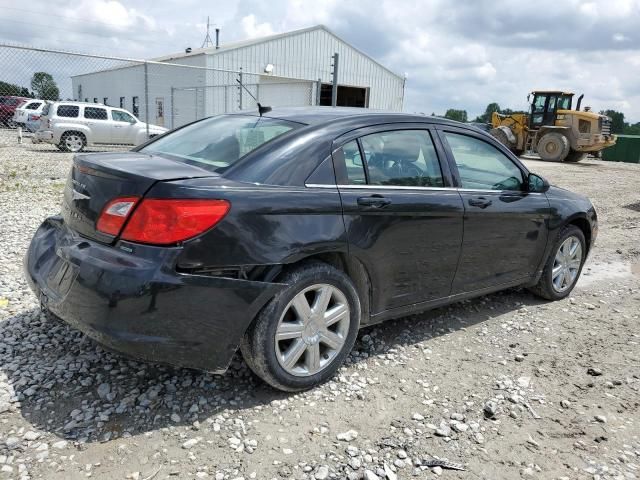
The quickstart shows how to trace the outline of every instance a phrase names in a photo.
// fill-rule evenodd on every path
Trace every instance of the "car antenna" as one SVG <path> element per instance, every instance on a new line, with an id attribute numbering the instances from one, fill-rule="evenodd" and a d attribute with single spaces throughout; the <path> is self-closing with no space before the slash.
<path id="1" fill-rule="evenodd" d="M 261 118 L 264 113 L 268 113 L 273 109 L 269 106 L 264 106 L 259 103 L 257 99 L 242 82 L 238 79 L 236 79 L 236 81 L 241 87 L 245 89 L 250 96 L 255 100 L 258 107 L 258 111 Z"/>

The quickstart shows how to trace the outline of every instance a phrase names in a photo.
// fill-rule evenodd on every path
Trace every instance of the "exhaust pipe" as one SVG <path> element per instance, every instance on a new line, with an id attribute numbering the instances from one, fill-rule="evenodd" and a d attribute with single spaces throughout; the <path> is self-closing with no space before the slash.
<path id="1" fill-rule="evenodd" d="M 215 49 L 219 49 L 219 38 L 220 30 L 221 29 L 217 28 L 215 30 Z"/>
<path id="2" fill-rule="evenodd" d="M 582 100 L 584 96 L 584 94 L 581 94 L 578 98 L 576 107 L 576 111 L 580 111 L 580 108 Z"/>

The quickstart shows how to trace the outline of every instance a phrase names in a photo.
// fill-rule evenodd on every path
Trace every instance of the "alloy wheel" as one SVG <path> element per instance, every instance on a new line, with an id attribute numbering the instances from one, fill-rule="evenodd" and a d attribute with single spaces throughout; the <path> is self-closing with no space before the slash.
<path id="1" fill-rule="evenodd" d="M 297 376 L 311 376 L 328 367 L 342 349 L 349 333 L 350 319 L 350 309 L 345 295 L 337 287 L 327 284 L 315 284 L 299 292 L 288 304 L 279 320 L 275 335 L 276 357 L 281 367 L 289 374 Z"/>
<path id="2" fill-rule="evenodd" d="M 578 275 L 582 261 L 582 246 L 580 240 L 574 236 L 570 236 L 564 240 L 557 252 L 554 261 L 552 272 L 552 281 L 553 287 L 556 292 L 561 293 L 570 288 L 574 283 Z"/>
<path id="3" fill-rule="evenodd" d="M 83 139 L 78 135 L 72 134 L 66 136 L 64 140 L 65 146 L 72 152 L 77 152 L 81 150 L 83 146 Z"/>

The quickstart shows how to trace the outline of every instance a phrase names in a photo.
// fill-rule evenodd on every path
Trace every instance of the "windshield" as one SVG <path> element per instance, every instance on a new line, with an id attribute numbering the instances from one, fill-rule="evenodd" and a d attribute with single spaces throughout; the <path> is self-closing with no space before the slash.
<path id="1" fill-rule="evenodd" d="M 278 119 L 239 115 L 226 115 L 213 117 L 193 124 L 175 131 L 140 149 L 141 152 L 167 155 L 175 159 L 215 172 L 221 172 L 243 156 L 267 142 L 294 129 L 305 125 Z"/>

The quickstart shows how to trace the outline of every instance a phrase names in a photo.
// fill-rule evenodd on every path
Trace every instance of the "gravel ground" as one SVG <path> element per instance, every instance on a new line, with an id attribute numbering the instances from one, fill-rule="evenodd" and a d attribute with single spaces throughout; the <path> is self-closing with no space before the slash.
<path id="1" fill-rule="evenodd" d="M 640 211 L 625 206 L 640 203 L 638 165 L 585 161 L 578 164 L 552 164 L 528 160 L 529 166 L 555 183 L 590 196 L 599 212 L 601 231 L 580 283 L 569 299 L 549 304 L 518 288 L 362 330 L 354 351 L 334 381 L 297 396 L 276 392 L 258 382 L 238 358 L 224 377 L 132 361 L 106 351 L 76 331 L 44 318 L 22 275 L 22 258 L 33 233 L 44 217 L 57 213 L 71 157 L 49 146 L 17 145 L 12 135 L 0 135 L 0 427 L 0 479 L 147 479 L 394 479 L 398 478 L 511 479 L 640 478 Z"/>

